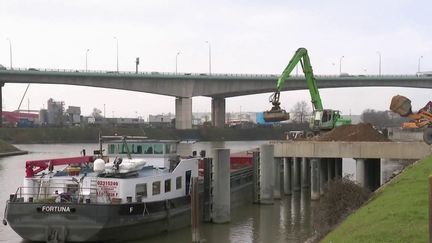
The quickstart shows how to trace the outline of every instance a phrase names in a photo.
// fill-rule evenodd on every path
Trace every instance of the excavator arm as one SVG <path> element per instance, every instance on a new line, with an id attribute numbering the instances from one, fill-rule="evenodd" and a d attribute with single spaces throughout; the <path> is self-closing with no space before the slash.
<path id="1" fill-rule="evenodd" d="M 288 113 L 284 110 L 280 108 L 280 92 L 286 81 L 297 64 L 300 63 L 305 76 L 308 87 L 311 97 L 314 110 L 323 110 L 323 105 L 320 96 L 318 88 L 314 76 L 313 71 L 307 51 L 305 48 L 299 48 L 291 59 L 287 66 L 284 70 L 279 78 L 278 78 L 276 86 L 276 90 L 270 97 L 270 101 L 273 105 L 270 111 L 264 112 L 264 120 L 268 122 L 281 121 L 289 119 Z"/>

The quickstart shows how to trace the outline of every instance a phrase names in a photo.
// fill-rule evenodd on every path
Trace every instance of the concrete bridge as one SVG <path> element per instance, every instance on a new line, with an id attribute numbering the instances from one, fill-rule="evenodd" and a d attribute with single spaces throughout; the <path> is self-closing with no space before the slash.
<path id="1" fill-rule="evenodd" d="M 181 73 L 177 74 L 153 72 L 148 73 L 116 72 L 102 71 L 96 72 L 72 70 L 12 69 L 14 70 L 0 70 L 0 83 L 2 87 L 4 83 L 30 83 L 75 85 L 119 89 L 151 93 L 172 96 L 176 97 L 176 127 L 180 129 L 187 129 L 192 127 L 192 97 L 199 96 L 212 97 L 212 119 L 213 125 L 220 127 L 224 125 L 225 119 L 225 98 L 237 96 L 270 92 L 274 91 L 278 75 L 271 75 L 215 74 L 209 75 L 202 73 Z M 393 87 L 403 87 L 432 88 L 432 77 L 418 77 L 414 75 L 392 75 L 370 76 L 363 75 L 353 76 L 329 76 L 315 75 L 319 88 L 356 87 L 382 86 Z M 307 85 L 303 76 L 292 76 L 282 89 L 285 91 L 307 89 Z"/>
<path id="2" fill-rule="evenodd" d="M 261 200 L 270 202 L 274 199 L 280 198 L 284 194 L 290 195 L 293 191 L 299 191 L 303 188 L 310 188 L 312 200 L 318 200 L 323 193 L 329 181 L 337 177 L 342 177 L 342 168 L 347 163 L 355 161 L 355 181 L 364 187 L 374 190 L 381 186 L 384 183 L 382 173 L 382 169 L 383 159 L 412 160 L 416 160 L 424 158 L 432 154 L 432 147 L 422 142 L 350 142 L 328 141 L 275 141 L 260 147 L 260 159 L 259 163 L 260 169 L 260 191 Z M 281 187 L 281 181 L 283 181 L 283 190 Z"/>

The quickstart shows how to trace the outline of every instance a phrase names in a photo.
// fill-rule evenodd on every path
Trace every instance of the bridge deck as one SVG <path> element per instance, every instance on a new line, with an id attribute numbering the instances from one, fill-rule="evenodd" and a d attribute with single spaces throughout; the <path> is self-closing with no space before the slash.
<path id="1" fill-rule="evenodd" d="M 420 159 L 432 154 L 432 147 L 422 142 L 361 142 L 311 141 L 274 141 L 272 142 L 275 146 L 274 157 L 306 157 L 329 158 L 376 158 L 399 159 Z"/>

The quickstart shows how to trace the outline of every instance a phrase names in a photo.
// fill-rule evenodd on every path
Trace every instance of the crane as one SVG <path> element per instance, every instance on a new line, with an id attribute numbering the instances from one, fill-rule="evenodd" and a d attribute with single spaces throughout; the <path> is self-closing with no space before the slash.
<path id="1" fill-rule="evenodd" d="M 338 110 L 324 109 L 324 107 L 319 92 L 310 61 L 307 50 L 304 48 L 299 48 L 291 59 L 279 78 L 278 78 L 276 86 L 276 91 L 271 95 L 269 100 L 272 105 L 271 110 L 264 112 L 264 120 L 267 122 L 274 122 L 288 120 L 289 118 L 289 113 L 280 108 L 280 92 L 287 79 L 289 78 L 290 74 L 298 63 L 300 63 L 305 76 L 310 95 L 313 108 L 313 118 L 310 123 L 310 127 L 314 132 L 318 132 L 322 130 L 330 130 L 340 125 L 351 124 L 351 118 L 343 118 Z"/>

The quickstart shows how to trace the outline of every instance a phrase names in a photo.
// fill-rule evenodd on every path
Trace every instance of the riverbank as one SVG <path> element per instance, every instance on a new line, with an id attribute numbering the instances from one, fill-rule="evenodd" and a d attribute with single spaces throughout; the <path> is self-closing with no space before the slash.
<path id="1" fill-rule="evenodd" d="M 432 174 L 432 156 L 430 156 L 406 168 L 404 172 L 394 179 L 388 184 L 378 191 L 368 203 L 354 213 L 349 216 L 337 227 L 324 238 L 321 242 L 428 242 L 428 176 Z"/>
<path id="2" fill-rule="evenodd" d="M 153 128 L 131 127 L 70 127 L 58 128 L 50 127 L 28 128 L 0 128 L 0 138 L 8 142 L 15 144 L 32 144 L 55 143 L 94 143 L 98 142 L 99 132 L 103 135 L 125 135 L 146 136 L 152 139 L 194 140 L 199 141 L 242 141 L 265 140 L 276 140 L 285 139 L 285 132 L 293 130 L 303 130 L 307 129 L 307 124 L 290 124 L 279 127 L 232 128 L 223 128 L 205 127 L 197 129 L 181 130 L 170 128 Z"/>

